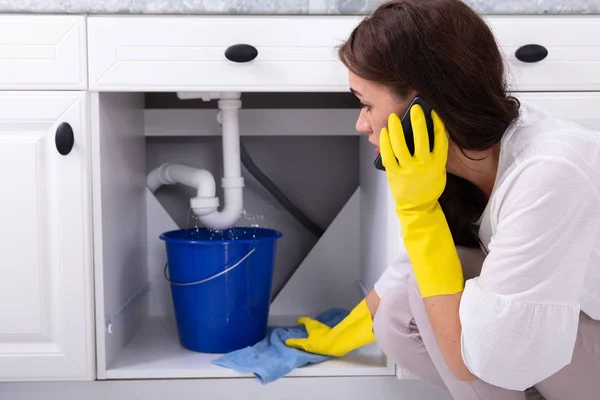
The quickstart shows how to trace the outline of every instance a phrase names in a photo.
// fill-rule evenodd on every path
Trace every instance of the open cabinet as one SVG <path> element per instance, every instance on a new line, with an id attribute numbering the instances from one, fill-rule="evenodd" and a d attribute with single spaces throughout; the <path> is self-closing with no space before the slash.
<path id="1" fill-rule="evenodd" d="M 206 378 L 238 377 L 243 375 L 210 363 L 219 355 L 195 353 L 179 345 L 169 285 L 163 274 L 166 258 L 164 242 L 158 238 L 165 231 L 195 226 L 189 211 L 189 196 L 173 187 L 175 202 L 169 211 L 169 200 L 147 190 L 146 179 L 149 171 L 165 161 L 164 154 L 168 152 L 172 161 L 209 169 L 218 180 L 222 165 L 220 137 L 221 128 L 216 119 L 218 109 L 146 109 L 144 93 L 97 93 L 92 96 L 93 173 L 94 177 L 94 212 L 98 354 L 98 374 L 101 379 Z M 398 228 L 384 174 L 373 167 L 373 146 L 357 134 L 354 127 L 357 109 L 242 109 L 240 113 L 240 135 L 244 144 L 257 158 L 255 163 L 283 171 L 270 177 L 286 186 L 285 175 L 293 180 L 297 190 L 311 181 L 305 193 L 295 192 L 326 227 L 320 238 L 308 233 L 244 171 L 244 200 L 247 213 L 236 225 L 269 227 L 281 231 L 284 237 L 278 242 L 270 325 L 293 325 L 298 317 L 308 315 L 313 317 L 332 307 L 354 308 L 395 255 Z M 291 376 L 394 376 L 395 368 L 374 344 L 339 359 L 294 370 Z M 330 209 L 316 211 L 311 203 Z M 259 155 L 257 148 L 269 149 Z"/>

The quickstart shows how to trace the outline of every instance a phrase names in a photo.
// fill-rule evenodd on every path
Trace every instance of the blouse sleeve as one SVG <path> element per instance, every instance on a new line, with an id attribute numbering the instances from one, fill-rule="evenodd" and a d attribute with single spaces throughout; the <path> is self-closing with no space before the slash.
<path id="1" fill-rule="evenodd" d="M 500 186 L 501 192 L 496 196 L 492 219 L 495 229 L 480 276 L 466 282 L 460 306 L 462 356 L 467 367 L 478 378 L 496 386 L 514 390 L 524 390 L 557 372 L 571 361 L 577 332 L 580 308 L 579 299 L 587 266 L 600 226 L 600 204 L 595 184 L 588 178 L 582 168 L 562 158 L 546 157 L 534 159 L 517 167 Z"/>

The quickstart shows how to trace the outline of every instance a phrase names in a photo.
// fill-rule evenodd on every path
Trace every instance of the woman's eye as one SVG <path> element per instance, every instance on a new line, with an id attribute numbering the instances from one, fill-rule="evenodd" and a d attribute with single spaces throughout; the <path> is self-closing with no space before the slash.
<path id="1" fill-rule="evenodd" d="M 371 110 L 371 106 L 369 105 L 367 105 L 363 103 L 361 103 L 361 108 L 366 109 L 368 113 Z"/>

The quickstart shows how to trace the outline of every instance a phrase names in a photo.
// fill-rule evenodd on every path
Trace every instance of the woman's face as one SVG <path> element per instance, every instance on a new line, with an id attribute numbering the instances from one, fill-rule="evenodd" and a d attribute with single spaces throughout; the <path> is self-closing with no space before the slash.
<path id="1" fill-rule="evenodd" d="M 412 93 L 404 99 L 400 99 L 391 93 L 389 89 L 377 83 L 366 80 L 349 71 L 349 81 L 352 92 L 356 95 L 363 105 L 356 124 L 356 130 L 361 133 L 366 133 L 369 137 L 369 142 L 378 148 L 380 131 L 383 127 L 387 127 L 388 118 L 391 113 L 395 113 L 401 117 L 416 94 Z"/>

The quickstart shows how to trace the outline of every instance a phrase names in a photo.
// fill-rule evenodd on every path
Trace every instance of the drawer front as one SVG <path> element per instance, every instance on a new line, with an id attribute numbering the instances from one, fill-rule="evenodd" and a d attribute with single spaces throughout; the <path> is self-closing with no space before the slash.
<path id="1" fill-rule="evenodd" d="M 564 92 L 562 93 L 513 93 L 519 100 L 534 104 L 544 109 L 557 118 L 573 121 L 589 129 L 600 132 L 600 115 L 597 110 L 600 110 L 600 92 Z"/>
<path id="2" fill-rule="evenodd" d="M 343 41 L 361 19 L 357 17 L 289 17 L 275 16 L 256 17 L 250 16 L 234 17 L 108 17 L 97 16 L 88 18 L 90 87 L 95 90 L 145 90 L 164 91 L 187 90 L 290 91 L 348 91 L 347 71 L 338 60 L 335 47 Z M 225 57 L 226 48 L 238 44 L 249 44 L 256 48 L 258 55 L 254 60 L 244 63 L 232 62 Z"/>
<path id="3" fill-rule="evenodd" d="M 528 91 L 540 90 L 547 91 L 580 90 L 600 90 L 600 17 L 596 16 L 490 16 L 486 18 L 502 49 L 508 68 L 508 80 L 511 90 Z M 544 46 L 548 53 L 546 58 L 538 62 L 524 62 L 519 60 L 515 54 L 521 46 L 533 44 Z"/>
<path id="4" fill-rule="evenodd" d="M 90 87 L 95 90 L 111 90 L 128 91 L 143 90 L 166 91 L 189 90 L 290 91 L 348 91 L 347 71 L 337 58 L 335 46 L 345 40 L 363 16 L 305 16 L 163 17 L 111 17 L 95 16 L 88 19 Z M 505 57 L 510 89 L 515 91 L 600 90 L 600 17 L 596 16 L 485 16 L 486 20 L 493 31 Z M 253 45 L 259 53 L 255 59 L 246 63 L 231 62 L 224 55 L 228 47 L 239 43 Z M 537 62 L 523 62 L 516 57 L 518 48 L 530 44 L 542 45 L 548 52 L 546 58 Z"/>
<path id="5" fill-rule="evenodd" d="M 42 90 L 87 89 L 86 62 L 86 33 L 84 16 L 60 16 L 50 15 L 46 16 L 30 15 L 0 15 L 0 89 L 19 90 L 27 89 Z"/>

